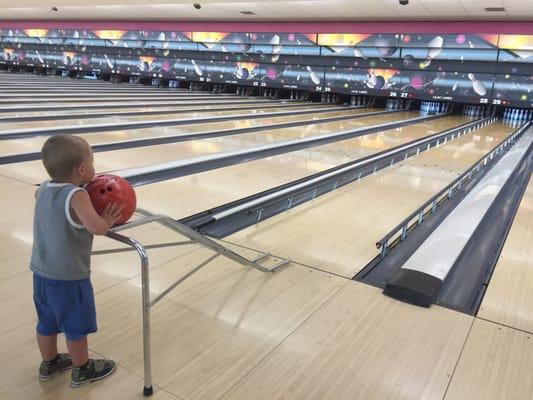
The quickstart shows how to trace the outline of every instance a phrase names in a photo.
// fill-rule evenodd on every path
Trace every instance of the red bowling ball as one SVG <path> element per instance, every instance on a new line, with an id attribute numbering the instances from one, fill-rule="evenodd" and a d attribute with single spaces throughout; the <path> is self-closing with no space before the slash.
<path id="1" fill-rule="evenodd" d="M 116 223 L 116 225 L 123 224 L 129 220 L 135 211 L 136 205 L 136 196 L 134 190 L 128 181 L 118 176 L 107 174 L 95 176 L 93 180 L 85 186 L 95 210 L 101 215 L 109 203 L 114 203 L 124 207 L 121 212 L 121 217 Z"/>

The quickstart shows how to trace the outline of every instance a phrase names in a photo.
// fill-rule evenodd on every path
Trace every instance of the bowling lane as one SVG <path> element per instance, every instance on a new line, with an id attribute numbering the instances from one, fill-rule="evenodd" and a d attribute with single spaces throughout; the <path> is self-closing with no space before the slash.
<path id="1" fill-rule="evenodd" d="M 530 178 L 530 182 L 523 196 L 518 210 L 516 214 L 510 231 L 507 237 L 479 311 L 478 316 L 487 320 L 528 332 L 533 332 L 533 287 L 533 178 Z"/>
<path id="2" fill-rule="evenodd" d="M 147 103 L 165 100 L 168 101 L 182 101 L 195 100 L 199 101 L 218 100 L 243 99 L 234 95 L 228 96 L 221 95 L 201 94 L 196 93 L 186 96 L 175 95 L 169 96 L 149 96 L 137 95 L 133 96 L 121 95 L 109 95 L 101 94 L 97 96 L 91 96 L 90 98 L 86 96 L 76 96 L 66 97 L 50 96 L 36 99 L 34 96 L 24 97 L 4 97 L 0 98 L 0 106 L 7 105 L 23 105 L 27 106 L 36 105 L 42 105 L 43 101 L 50 105 L 56 103 L 63 104 L 68 103 L 81 104 L 92 103 L 100 101 L 113 101 L 128 102 L 142 101 Z"/>
<path id="3" fill-rule="evenodd" d="M 343 129 L 354 129 L 412 117 L 418 114 L 411 112 L 403 112 L 390 115 L 369 116 L 340 122 L 320 123 L 299 127 L 280 129 L 267 129 L 258 132 L 207 139 L 200 139 L 170 144 L 98 153 L 94 153 L 97 171 L 104 172 L 163 163 L 169 161 L 189 159 L 219 153 L 243 149 L 261 145 L 266 145 L 284 141 L 336 132 Z M 40 161 L 11 164 L 0 167 L 0 174 L 13 177 L 29 183 L 38 183 L 47 177 Z M 265 121 L 257 121 L 261 126 Z M 232 124 L 244 121 L 231 121 Z M 120 134 L 115 137 L 120 139 Z"/>
<path id="4" fill-rule="evenodd" d="M 179 120 L 182 120 L 235 115 L 250 115 L 250 117 L 268 112 L 278 112 L 319 109 L 324 107 L 317 103 L 316 105 L 310 106 L 303 104 L 300 106 L 287 108 L 285 105 L 281 104 L 275 106 L 259 104 L 255 109 L 233 110 L 226 110 L 214 107 L 210 112 L 197 112 L 193 111 L 185 113 L 154 115 L 122 116 L 112 116 L 97 118 L 89 118 L 69 119 L 57 119 L 42 121 L 18 122 L 11 122 L 1 123 L 0 128 L 0 135 L 23 129 L 39 129 L 48 128 L 75 127 L 91 125 L 103 125 L 94 129 L 106 130 L 104 125 L 115 123 Z M 341 106 L 338 110 L 342 110 Z"/>
<path id="5" fill-rule="evenodd" d="M 71 90 L 65 93 L 50 93 L 50 91 L 42 92 L 21 93 L 18 91 L 11 93 L 0 92 L 0 98 L 2 101 L 6 99 L 18 101 L 27 99 L 31 100 L 38 99 L 49 100 L 53 101 L 53 99 L 90 98 L 103 98 L 111 96 L 121 97 L 126 99 L 133 98 L 177 98 L 202 97 L 212 97 L 217 98 L 221 97 L 225 98 L 230 97 L 238 97 L 234 94 L 216 94 L 205 92 L 174 92 L 161 90 L 157 92 L 145 92 L 141 91 L 132 93 L 121 91 L 107 91 L 105 94 L 100 91 L 88 92 L 80 90 Z"/>
<path id="6" fill-rule="evenodd" d="M 22 117 L 37 116 L 60 115 L 66 112 L 71 115 L 76 114 L 82 115 L 87 114 L 94 115 L 100 113 L 141 112 L 146 111 L 169 110 L 177 110 L 194 108 L 201 109 L 219 109 L 233 107 L 247 107 L 256 104 L 261 107 L 277 107 L 289 103 L 279 101 L 250 99 L 245 98 L 243 99 L 237 99 L 218 101 L 213 104 L 205 105 L 206 100 L 170 102 L 166 101 L 147 103 L 142 102 L 136 103 L 129 103 L 129 107 L 124 107 L 124 104 L 120 102 L 114 103 L 108 103 L 93 105 L 70 104 L 60 105 L 55 104 L 51 106 L 47 104 L 40 104 L 37 107 L 31 106 L 32 109 L 43 109 L 36 111 L 30 111 L 25 107 L 0 107 L 0 117 Z M 315 106 L 310 103 L 299 103 L 303 106 Z M 65 107 L 80 107 L 66 110 Z M 291 102 L 291 105 L 297 103 Z M 323 106 L 328 107 L 325 103 Z"/>
<path id="7" fill-rule="evenodd" d="M 132 87 L 122 86 L 118 84 L 110 86 L 100 86 L 96 87 L 71 85 L 67 87 L 56 84 L 50 85 L 35 84 L 21 85 L 14 85 L 0 84 L 3 93 L 43 93 L 47 92 L 58 93 L 65 93 L 82 92 L 93 93 L 101 91 L 107 91 L 133 93 L 137 92 L 146 93 L 161 93 L 173 93 L 190 92 L 183 89 L 179 89 L 163 87 L 153 87 L 149 86 L 141 87 Z"/>
<path id="8" fill-rule="evenodd" d="M 269 108 L 264 111 L 254 112 L 256 110 L 248 110 L 251 118 L 242 120 L 232 120 L 216 122 L 207 122 L 203 124 L 160 127 L 133 129 L 118 131 L 113 131 L 97 130 L 93 133 L 86 133 L 82 135 L 91 145 L 128 140 L 156 137 L 178 135 L 207 132 L 219 130 L 246 128 L 261 126 L 265 126 L 279 123 L 315 120 L 319 121 L 322 119 L 337 116 L 350 116 L 375 111 L 371 109 L 349 109 L 338 107 L 338 111 L 334 111 L 311 114 L 273 117 L 257 119 L 254 117 L 265 112 L 274 112 L 274 108 Z M 17 154 L 33 151 L 39 151 L 46 140 L 48 136 L 37 136 L 32 138 L 0 141 L 0 155 Z M 179 114 L 179 119 L 183 119 L 184 114 Z M 200 118 L 209 113 L 201 113 Z M 41 122 L 34 122 L 36 127 Z M 151 118 L 159 118 L 159 116 L 154 116 Z M 283 110 L 276 109 L 278 112 Z"/>
<path id="9" fill-rule="evenodd" d="M 499 122 L 414 157 L 325 195 L 296 207 L 288 212 L 276 216 L 230 236 L 226 240 L 252 248 L 265 250 L 277 255 L 290 258 L 295 261 L 346 277 L 351 278 L 377 254 L 375 243 L 430 197 L 451 182 L 467 168 L 502 141 L 513 130 Z"/>
<path id="10" fill-rule="evenodd" d="M 99 81 L 76 79 L 71 79 L 47 77 L 45 80 L 17 80 L 17 75 L 10 75 L 6 77 L 0 77 L 0 85 L 4 86 L 27 87 L 31 87 L 35 85 L 39 85 L 49 87 L 76 87 L 80 86 L 98 88 L 110 88 L 118 85 L 108 81 Z M 142 85 L 130 85 L 133 87 L 139 87 Z M 129 84 L 123 84 L 125 87 Z"/>
<path id="11" fill-rule="evenodd" d="M 0 88 L 4 91 L 8 92 L 12 91 L 29 92 L 35 91 L 44 92 L 48 91 L 55 92 L 75 92 L 79 90 L 84 91 L 96 92 L 117 91 L 122 91 L 130 93 L 141 92 L 147 92 L 156 93 L 161 91 L 182 93 L 183 92 L 190 92 L 189 90 L 163 87 L 141 86 L 129 86 L 125 84 L 91 85 L 81 84 L 68 84 L 68 85 L 57 83 L 44 84 L 39 82 L 39 83 L 12 84 L 0 83 Z"/>
<path id="12" fill-rule="evenodd" d="M 155 212 L 166 214 L 178 219 L 290 182 L 328 169 L 423 137 L 439 131 L 451 128 L 466 121 L 464 117 L 452 116 L 433 121 L 424 122 L 397 129 L 386 130 L 372 134 L 266 158 L 166 181 L 156 183 L 136 188 L 139 206 Z"/>

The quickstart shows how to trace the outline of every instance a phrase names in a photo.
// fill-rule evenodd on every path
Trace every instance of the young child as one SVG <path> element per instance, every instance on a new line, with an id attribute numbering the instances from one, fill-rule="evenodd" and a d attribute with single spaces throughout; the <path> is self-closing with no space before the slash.
<path id="1" fill-rule="evenodd" d="M 42 149 L 42 161 L 52 180 L 44 182 L 36 192 L 36 201 L 33 227 L 34 235 L 30 268 L 33 272 L 33 296 L 38 318 L 37 330 L 37 340 L 42 357 L 39 373 L 40 380 L 46 381 L 59 372 L 72 368 L 71 386 L 75 387 L 107 377 L 116 370 L 114 361 L 89 359 L 88 352 L 87 334 L 97 332 L 93 289 L 90 280 L 90 257 L 94 235 L 105 235 L 120 216 L 121 209 L 114 204 L 109 204 L 101 216 L 97 214 L 83 185 L 91 181 L 94 175 L 93 155 L 89 145 L 82 137 L 59 135 L 48 138 Z M 69 354 L 57 354 L 57 334 L 61 332 L 65 333 Z"/>

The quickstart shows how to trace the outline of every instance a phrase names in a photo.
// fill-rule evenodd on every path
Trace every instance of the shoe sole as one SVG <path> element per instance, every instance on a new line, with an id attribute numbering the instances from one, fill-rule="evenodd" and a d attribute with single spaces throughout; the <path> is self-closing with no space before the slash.
<path id="1" fill-rule="evenodd" d="M 45 382 L 49 380 L 59 373 L 72 369 L 73 366 L 71 365 L 69 366 L 64 368 L 56 371 L 53 373 L 49 375 L 43 376 L 45 375 L 39 375 L 39 379 L 41 382 Z"/>
<path id="2" fill-rule="evenodd" d="M 111 370 L 106 374 L 102 376 L 84 381 L 80 383 L 73 382 L 72 379 L 70 385 L 73 388 L 78 388 L 87 384 L 94 382 L 99 381 L 106 378 L 115 372 L 117 367 L 116 364 L 115 365 L 112 370 Z"/>

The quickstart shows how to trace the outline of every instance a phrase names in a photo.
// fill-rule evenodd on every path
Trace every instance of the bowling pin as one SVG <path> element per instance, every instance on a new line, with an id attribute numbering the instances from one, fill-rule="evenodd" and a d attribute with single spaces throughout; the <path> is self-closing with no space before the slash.
<path id="1" fill-rule="evenodd" d="M 203 72 L 199 65 L 197 65 L 195 60 L 193 59 L 192 58 L 191 62 L 194 68 L 195 72 L 198 76 L 202 76 L 203 74 Z"/>
<path id="2" fill-rule="evenodd" d="M 107 64 L 110 69 L 113 69 L 114 65 L 113 64 L 106 54 L 104 54 L 104 57 Z"/>
<path id="3" fill-rule="evenodd" d="M 309 66 L 306 66 L 307 71 L 309 72 L 311 81 L 316 85 L 320 85 L 321 81 L 320 78 L 316 72 L 312 70 L 313 69 Z"/>
<path id="4" fill-rule="evenodd" d="M 431 40 L 428 44 L 428 52 L 427 57 L 430 61 L 435 58 L 441 53 L 443 49 L 444 41 L 443 37 L 439 36 L 437 36 Z"/>
<path id="5" fill-rule="evenodd" d="M 486 89 L 481 81 L 480 82 L 472 72 L 467 75 L 470 80 L 471 80 L 473 89 L 477 94 L 481 96 L 485 96 L 487 93 Z"/>

